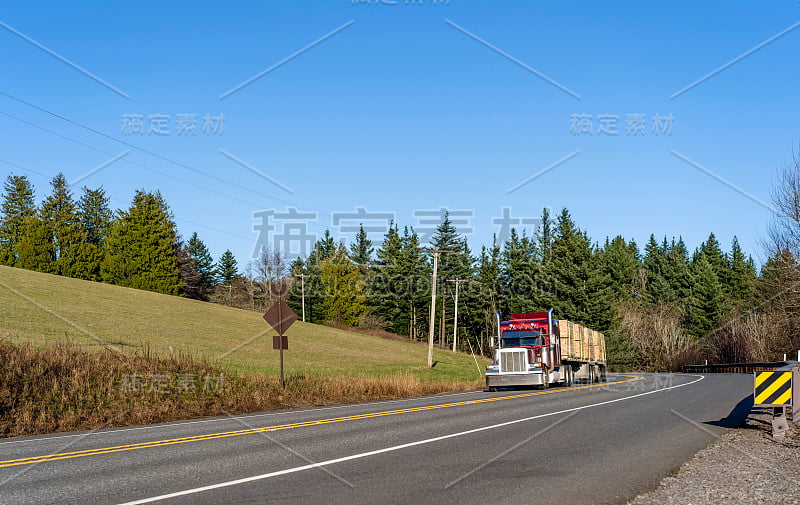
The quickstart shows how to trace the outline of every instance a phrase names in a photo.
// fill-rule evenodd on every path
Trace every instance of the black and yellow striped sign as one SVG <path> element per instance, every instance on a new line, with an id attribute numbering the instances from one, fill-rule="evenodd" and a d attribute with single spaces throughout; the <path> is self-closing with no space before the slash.
<path id="1" fill-rule="evenodd" d="M 786 405 L 791 404 L 792 388 L 792 372 L 774 371 L 770 372 L 755 372 L 754 395 L 754 405 Z"/>

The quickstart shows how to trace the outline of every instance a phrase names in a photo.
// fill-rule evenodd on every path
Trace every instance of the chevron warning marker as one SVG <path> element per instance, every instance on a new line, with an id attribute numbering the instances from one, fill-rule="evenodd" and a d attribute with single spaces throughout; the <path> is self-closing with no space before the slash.
<path id="1" fill-rule="evenodd" d="M 785 371 L 769 371 L 767 372 L 756 372 L 754 375 L 754 406 L 771 406 L 790 405 L 792 402 L 792 372 Z"/>

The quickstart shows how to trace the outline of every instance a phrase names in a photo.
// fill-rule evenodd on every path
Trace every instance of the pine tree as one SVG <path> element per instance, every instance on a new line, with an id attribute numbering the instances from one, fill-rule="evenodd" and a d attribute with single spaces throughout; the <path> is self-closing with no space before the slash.
<path id="1" fill-rule="evenodd" d="M 322 264 L 326 260 L 335 252 L 337 245 L 329 230 L 326 229 L 322 238 L 316 241 L 312 250 L 305 262 L 305 268 L 304 272 L 307 276 L 305 280 L 306 300 L 306 314 L 308 322 L 325 322 L 327 317 L 325 305 L 324 287 L 322 283 Z"/>
<path id="2" fill-rule="evenodd" d="M 723 288 L 711 263 L 706 255 L 698 254 L 692 265 L 693 289 L 687 313 L 687 319 L 691 333 L 697 336 L 703 336 L 716 327 L 727 310 Z"/>
<path id="3" fill-rule="evenodd" d="M 446 314 L 453 314 L 454 302 L 454 288 L 453 283 L 448 281 L 458 279 L 467 279 L 471 275 L 473 262 L 466 239 L 461 236 L 449 218 L 449 214 L 445 213 L 442 223 L 438 225 L 431 239 L 431 244 L 434 249 L 450 252 L 441 253 L 438 260 L 437 291 L 439 295 L 437 302 L 436 322 L 438 329 L 440 342 L 444 344 L 446 340 L 453 332 L 447 328 L 453 322 Z"/>
<path id="4" fill-rule="evenodd" d="M 191 260 L 192 265 L 194 269 L 200 276 L 198 288 L 198 292 L 201 299 L 205 299 L 208 293 L 213 286 L 215 281 L 214 268 L 214 261 L 204 242 L 198 236 L 194 231 L 188 242 L 187 252 Z"/>
<path id="5" fill-rule="evenodd" d="M 374 250 L 362 223 L 357 234 L 355 242 L 351 245 L 350 254 L 353 260 L 365 274 L 371 262 Z"/>
<path id="6" fill-rule="evenodd" d="M 587 323 L 590 316 L 589 312 L 590 294 L 588 285 L 592 264 L 592 250 L 587 236 L 576 227 L 569 213 L 565 207 L 556 221 L 556 232 L 552 243 L 547 273 L 551 280 L 555 289 L 555 300 L 554 307 L 559 317 L 580 323 Z"/>
<path id="7" fill-rule="evenodd" d="M 717 278 L 720 283 L 725 283 L 728 273 L 728 262 L 714 233 L 711 233 L 708 238 L 707 241 L 702 243 L 699 249 L 699 254 L 703 255 L 709 262 Z"/>
<path id="8" fill-rule="evenodd" d="M 673 241 L 666 255 L 666 269 L 669 274 L 667 279 L 672 297 L 671 302 L 685 302 L 691 296 L 691 273 L 688 261 L 688 255 L 686 247 L 681 237 L 677 242 Z"/>
<path id="9" fill-rule="evenodd" d="M 98 281 L 102 280 L 101 271 L 101 266 L 105 248 L 105 244 L 113 218 L 113 214 L 110 208 L 109 199 L 102 188 L 94 189 L 83 187 L 83 193 L 77 205 L 77 216 L 84 235 L 84 242 L 79 246 L 76 256 L 76 260 L 73 270 L 73 276 L 87 280 Z"/>
<path id="10" fill-rule="evenodd" d="M 38 216 L 30 216 L 23 219 L 21 230 L 21 237 L 15 248 L 16 253 L 15 266 L 21 268 L 47 273 L 57 273 L 55 250 L 50 225 Z"/>
<path id="11" fill-rule="evenodd" d="M 375 273 L 369 283 L 368 294 L 369 311 L 383 319 L 390 331 L 401 334 L 408 334 L 409 327 L 406 310 L 402 299 L 402 295 L 408 285 L 405 278 L 406 272 L 403 262 L 403 253 L 404 243 L 396 224 L 391 223 L 382 243 L 376 252 Z"/>
<path id="12" fill-rule="evenodd" d="M 54 178 L 51 183 L 53 191 L 44 201 L 41 208 L 41 217 L 48 227 L 50 233 L 56 260 L 51 272 L 66 276 L 74 277 L 77 273 L 82 272 L 86 269 L 77 264 L 80 257 L 80 249 L 85 240 L 85 233 L 80 224 L 76 205 L 70 192 L 68 183 L 63 174 L 59 173 Z"/>
<path id="13" fill-rule="evenodd" d="M 216 278 L 219 283 L 223 285 L 230 286 L 240 275 L 238 271 L 238 264 L 236 259 L 230 250 L 226 250 L 221 256 L 217 263 L 215 271 Z"/>
<path id="14" fill-rule="evenodd" d="M 647 305 L 670 304 L 677 300 L 677 296 L 673 290 L 668 279 L 669 273 L 669 268 L 667 260 L 668 249 L 663 245 L 659 245 L 652 234 L 645 248 L 645 257 L 643 263 L 647 278 L 647 282 L 643 298 L 643 302 Z"/>
<path id="15" fill-rule="evenodd" d="M 178 295 L 189 298 L 201 300 L 205 299 L 205 295 L 203 291 L 203 276 L 196 268 L 195 262 L 190 253 L 189 247 L 182 239 L 178 239 L 173 245 L 173 247 L 177 261 L 180 281 L 182 285 Z"/>
<path id="16" fill-rule="evenodd" d="M 319 264 L 328 258 L 336 250 L 336 242 L 328 229 L 326 229 L 322 238 L 317 240 L 312 251 L 309 255 L 309 263 L 314 264 Z"/>
<path id="17" fill-rule="evenodd" d="M 23 234 L 23 223 L 25 219 L 34 217 L 36 212 L 33 187 L 26 176 L 19 176 L 9 175 L 4 184 L 4 192 L 2 204 L 0 208 L 0 264 L 14 266 L 18 255 L 17 249 Z"/>
<path id="18" fill-rule="evenodd" d="M 427 320 L 424 316 L 428 313 L 430 304 L 430 278 L 431 272 L 428 260 L 422 251 L 418 234 L 411 228 L 406 227 L 401 238 L 398 269 L 403 280 L 396 291 L 401 308 L 399 322 L 404 328 L 402 332 L 415 339 L 420 332 L 422 323 L 427 324 Z"/>
<path id="19" fill-rule="evenodd" d="M 86 241 L 102 247 L 108 235 L 113 218 L 113 213 L 110 207 L 110 200 L 102 188 L 94 189 L 84 187 L 82 195 L 78 203 L 77 213 L 79 220 L 83 227 L 86 233 Z"/>
<path id="20" fill-rule="evenodd" d="M 325 320 L 332 321 L 351 326 L 358 326 L 367 312 L 364 281 L 358 267 L 341 244 L 334 247 L 333 251 L 321 264 L 321 281 L 325 295 L 323 303 Z"/>
<path id="21" fill-rule="evenodd" d="M 539 287 L 537 280 L 537 269 L 534 263 L 535 259 L 531 253 L 531 241 L 526 237 L 520 237 L 516 230 L 512 228 L 502 251 L 502 282 L 505 289 L 503 312 L 507 314 L 533 311 L 536 307 L 535 292 Z"/>
<path id="22" fill-rule="evenodd" d="M 491 248 L 482 247 L 477 266 L 476 276 L 477 291 L 473 296 L 476 309 L 471 318 L 472 335 L 476 336 L 480 335 L 478 346 L 482 353 L 490 337 L 494 336 L 497 330 L 496 326 L 495 311 L 501 311 L 504 303 L 503 294 L 503 280 L 504 276 L 502 254 L 495 234 Z"/>
<path id="23" fill-rule="evenodd" d="M 745 306 L 753 302 L 755 295 L 755 291 L 757 279 L 756 270 L 752 258 L 746 258 L 739 244 L 738 240 L 735 236 L 733 239 L 731 252 L 729 256 L 729 269 L 724 288 L 730 298 L 741 306 Z"/>
<path id="24" fill-rule="evenodd" d="M 135 193 L 131 207 L 126 211 L 121 211 L 118 218 L 111 228 L 107 241 L 107 251 L 102 264 L 103 281 L 119 285 L 174 295 L 178 295 L 183 285 L 181 281 L 177 254 L 175 248 L 177 233 L 169 208 L 159 192 L 151 193 L 140 190 Z"/>
<path id="25" fill-rule="evenodd" d="M 598 267 L 609 275 L 608 281 L 614 293 L 614 298 L 618 301 L 627 302 L 633 300 L 636 294 L 637 279 L 641 265 L 638 256 L 638 249 L 633 241 L 629 243 L 620 235 L 609 241 L 607 240 L 603 251 L 598 251 L 599 261 Z"/>

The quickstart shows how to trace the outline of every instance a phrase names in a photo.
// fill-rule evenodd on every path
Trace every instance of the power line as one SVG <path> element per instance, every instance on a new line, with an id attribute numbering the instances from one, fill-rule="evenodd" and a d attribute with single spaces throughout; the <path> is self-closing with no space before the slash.
<path id="1" fill-rule="evenodd" d="M 228 199 L 254 207 L 258 207 L 261 205 L 245 200 L 241 199 L 213 189 L 202 186 L 192 182 L 147 166 L 124 157 L 121 161 L 123 161 L 168 178 L 194 187 Z M 74 143 L 83 147 L 108 156 L 116 156 L 115 154 L 93 146 L 86 143 L 24 119 L 0 110 L 0 114 L 38 129 Z"/>
<path id="2" fill-rule="evenodd" d="M 136 145 L 112 136 L 44 108 L 8 93 L 0 89 L 0 94 L 10 99 L 34 109 L 62 120 L 70 124 L 77 126 L 90 132 L 126 146 L 159 159 L 166 162 L 191 171 L 235 188 L 249 192 L 275 201 L 289 206 L 299 208 L 299 206 L 289 201 L 282 199 L 256 191 L 251 188 L 233 183 L 226 179 L 216 176 L 205 171 L 177 161 Z M 311 221 L 323 228 L 325 226 L 320 223 L 315 221 Z"/>
<path id="3" fill-rule="evenodd" d="M 175 217 L 172 217 L 177 221 L 184 222 L 196 226 L 204 228 L 220 233 L 245 240 L 252 243 L 252 237 L 245 237 L 234 233 L 184 219 Z M 0 159 L 0 162 L 9 166 L 17 168 L 24 171 L 38 175 L 45 178 L 50 179 L 51 176 L 36 170 L 25 167 L 15 163 L 10 162 L 6 160 Z M 128 205 L 129 203 L 114 197 L 108 197 L 113 201 L 123 205 Z"/>

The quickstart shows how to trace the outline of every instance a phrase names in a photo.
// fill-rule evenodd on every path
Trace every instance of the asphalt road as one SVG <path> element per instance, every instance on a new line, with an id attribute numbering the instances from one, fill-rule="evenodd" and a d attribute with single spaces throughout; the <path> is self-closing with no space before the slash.
<path id="1" fill-rule="evenodd" d="M 738 424 L 749 409 L 753 378 L 745 374 L 680 375 L 610 375 L 608 384 L 534 391 L 469 392 L 416 399 L 231 417 L 121 429 L 0 441 L 0 503 L 5 504 L 239 503 L 358 504 L 399 503 L 429 504 L 544 503 L 622 503 L 651 488 L 727 428 Z"/>

